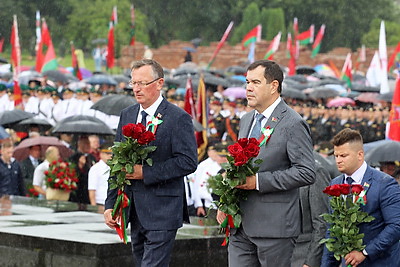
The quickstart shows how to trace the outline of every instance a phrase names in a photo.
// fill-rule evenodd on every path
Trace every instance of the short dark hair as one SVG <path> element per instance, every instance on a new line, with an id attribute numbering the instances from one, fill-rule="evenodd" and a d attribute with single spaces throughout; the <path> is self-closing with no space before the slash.
<path id="1" fill-rule="evenodd" d="M 346 143 L 363 143 L 363 139 L 359 131 L 357 130 L 353 130 L 349 128 L 342 129 L 339 133 L 334 136 L 332 140 L 332 144 L 335 146 L 340 146 Z"/>
<path id="2" fill-rule="evenodd" d="M 147 65 L 151 66 L 153 72 L 153 76 L 155 79 L 160 78 L 164 78 L 164 72 L 162 67 L 157 61 L 150 59 L 144 59 L 137 61 L 133 62 L 131 70 L 137 69 Z"/>
<path id="3" fill-rule="evenodd" d="M 278 93 L 280 94 L 282 90 L 283 74 L 283 72 L 279 65 L 276 62 L 268 60 L 259 60 L 254 62 L 248 66 L 247 71 L 252 70 L 260 66 L 264 67 L 264 77 L 266 78 L 267 82 L 267 83 L 271 83 L 272 81 L 277 80 L 279 84 L 278 89 Z"/>

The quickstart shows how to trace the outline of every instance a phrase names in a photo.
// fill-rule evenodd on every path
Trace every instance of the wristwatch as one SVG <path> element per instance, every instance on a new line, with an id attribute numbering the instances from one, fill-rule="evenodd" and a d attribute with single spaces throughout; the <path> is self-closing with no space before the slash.
<path id="1" fill-rule="evenodd" d="M 362 253 L 366 258 L 368 258 L 368 254 L 366 250 L 364 249 L 363 248 Z"/>

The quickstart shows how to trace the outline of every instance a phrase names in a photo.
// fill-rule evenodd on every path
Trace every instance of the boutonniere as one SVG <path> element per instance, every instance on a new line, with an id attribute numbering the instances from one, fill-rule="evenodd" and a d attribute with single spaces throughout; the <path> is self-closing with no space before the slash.
<path id="1" fill-rule="evenodd" d="M 278 118 L 274 117 L 272 117 L 271 120 L 273 122 L 277 122 L 278 120 Z"/>
<path id="2" fill-rule="evenodd" d="M 156 117 L 152 116 L 152 118 L 148 125 L 148 127 L 149 131 L 150 131 L 154 134 L 155 134 L 158 126 L 159 125 L 164 121 L 161 120 L 162 116 L 159 112 Z"/>
<path id="3" fill-rule="evenodd" d="M 371 185 L 365 182 L 363 186 L 364 188 L 364 190 L 359 193 L 361 194 L 354 196 L 354 203 L 357 203 L 362 205 L 366 205 L 367 203 L 367 201 L 366 194 L 370 186 Z"/>
<path id="4" fill-rule="evenodd" d="M 268 142 L 268 141 L 274 130 L 274 128 L 272 128 L 269 126 L 266 127 L 261 129 L 262 135 L 259 141 L 260 143 L 260 147 Z"/>

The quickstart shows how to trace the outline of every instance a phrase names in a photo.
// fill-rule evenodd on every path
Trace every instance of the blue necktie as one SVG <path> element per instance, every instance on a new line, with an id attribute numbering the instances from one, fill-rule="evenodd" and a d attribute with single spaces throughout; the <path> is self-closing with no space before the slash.
<path id="1" fill-rule="evenodd" d="M 263 114 L 262 115 L 261 113 L 256 116 L 256 122 L 253 128 L 249 137 L 250 138 L 254 138 L 258 139 L 260 137 L 261 133 L 261 123 L 264 118 L 265 118 Z"/>
<path id="2" fill-rule="evenodd" d="M 148 114 L 143 110 L 144 111 L 141 111 L 142 118 L 141 121 L 141 125 L 142 123 L 145 127 L 146 125 L 146 119 Z"/>
<path id="3" fill-rule="evenodd" d="M 346 180 L 347 184 L 352 185 L 352 184 L 354 181 L 355 180 L 351 178 L 353 177 L 347 177 Z"/>

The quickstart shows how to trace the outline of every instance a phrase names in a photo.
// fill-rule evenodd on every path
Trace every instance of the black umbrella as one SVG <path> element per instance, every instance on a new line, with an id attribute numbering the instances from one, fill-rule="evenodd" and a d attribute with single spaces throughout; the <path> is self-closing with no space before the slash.
<path id="1" fill-rule="evenodd" d="M 99 38 L 92 40 L 91 43 L 94 44 L 105 44 L 107 43 L 107 39 L 103 38 Z"/>
<path id="2" fill-rule="evenodd" d="M 392 90 L 391 92 L 385 93 L 378 96 L 378 99 L 386 102 L 392 102 L 393 96 L 394 96 L 394 92 Z"/>
<path id="3" fill-rule="evenodd" d="M 38 127 L 40 132 L 44 132 L 50 129 L 52 126 L 47 120 L 36 118 L 31 118 L 20 121 L 11 128 L 18 132 L 29 132 L 29 130 L 33 127 Z"/>
<path id="4" fill-rule="evenodd" d="M 296 69 L 296 74 L 303 74 L 310 75 L 316 72 L 314 68 L 310 66 L 297 66 Z"/>
<path id="5" fill-rule="evenodd" d="M 193 75 L 194 75 L 198 74 L 198 70 L 193 68 L 188 68 L 184 67 L 186 68 L 180 68 L 176 69 L 176 70 L 173 75 L 174 77 L 179 76 L 187 76 L 188 74 Z"/>
<path id="6" fill-rule="evenodd" d="M 115 95 L 109 95 L 105 96 L 93 105 L 91 108 L 92 109 L 98 110 L 106 114 L 119 116 L 121 111 L 125 108 L 133 104 L 137 103 L 135 99 L 134 98 L 130 96 L 114 94 Z"/>
<path id="7" fill-rule="evenodd" d="M 0 114 L 0 125 L 1 125 L 5 128 L 10 128 L 15 124 L 23 120 L 30 118 L 32 118 L 34 115 L 31 113 L 26 112 L 18 109 L 16 109 L 9 111 L 5 111 L 1 113 Z"/>
<path id="8" fill-rule="evenodd" d="M 245 74 L 247 71 L 248 70 L 244 67 L 240 66 L 230 66 L 229 68 L 228 66 L 225 70 L 226 73 L 241 74 Z"/>
<path id="9" fill-rule="evenodd" d="M 130 78 L 127 76 L 120 74 L 115 74 L 117 75 L 112 75 L 112 78 L 118 83 L 123 82 L 127 84 L 130 82 Z"/>
<path id="10" fill-rule="evenodd" d="M 0 73 L 0 78 L 6 81 L 8 81 L 12 79 L 13 75 L 13 73 L 11 72 L 6 72 L 4 73 Z"/>
<path id="11" fill-rule="evenodd" d="M 103 74 L 96 74 L 92 76 L 85 80 L 85 82 L 93 85 L 100 84 L 117 85 L 117 82 L 112 76 Z"/>
<path id="12" fill-rule="evenodd" d="M 400 161 L 400 142 L 389 140 L 386 141 L 388 142 L 383 142 L 377 145 L 376 147 L 369 150 L 365 153 L 365 160 L 367 163 L 372 165 L 381 162 L 389 162 Z"/>
<path id="13" fill-rule="evenodd" d="M 52 81 L 55 82 L 68 83 L 68 78 L 65 74 L 58 70 L 49 70 L 44 72 L 43 71 L 43 76 L 47 77 L 47 79 Z"/>
<path id="14" fill-rule="evenodd" d="M 339 96 L 339 92 L 333 89 L 332 89 L 325 87 L 315 87 L 317 88 L 313 88 L 313 90 L 309 95 L 310 98 L 316 99 L 320 99 L 333 98 L 337 96 Z"/>
<path id="15" fill-rule="evenodd" d="M 293 80 L 300 83 L 306 83 L 308 82 L 306 77 L 302 75 L 294 75 L 290 76 L 286 76 L 285 79 L 286 80 Z"/>
<path id="16" fill-rule="evenodd" d="M 30 80 L 39 80 L 42 78 L 42 74 L 36 71 L 32 70 L 28 70 L 20 73 L 18 77 L 18 80 L 20 84 L 28 84 Z"/>
<path id="17" fill-rule="evenodd" d="M 353 91 L 362 92 L 380 92 L 380 88 L 378 87 L 374 87 L 366 86 L 362 84 L 353 83 L 352 86 L 351 90 Z"/>
<path id="18" fill-rule="evenodd" d="M 110 129 L 108 125 L 101 120 L 97 118 L 92 116 L 81 115 L 72 116 L 68 117 L 57 123 L 52 132 L 55 133 L 86 134 L 109 135 L 115 135 L 114 131 Z"/>
<path id="19" fill-rule="evenodd" d="M 296 99 L 305 100 L 307 98 L 305 94 L 301 91 L 295 89 L 284 87 L 281 94 L 284 98 L 285 97 Z"/>

